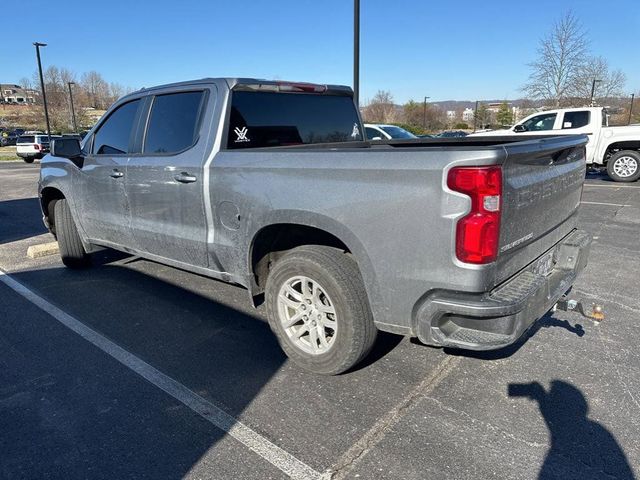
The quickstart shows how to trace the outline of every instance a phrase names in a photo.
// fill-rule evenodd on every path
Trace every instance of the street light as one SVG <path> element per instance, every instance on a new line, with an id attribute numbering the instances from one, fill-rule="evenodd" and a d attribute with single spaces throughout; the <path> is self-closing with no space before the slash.
<path id="1" fill-rule="evenodd" d="M 33 44 L 36 49 L 37 60 L 40 80 L 43 100 L 44 106 L 45 117 L 47 129 L 47 135 L 50 144 L 51 142 L 51 134 L 47 103 L 45 87 L 42 70 L 40 54 L 40 47 L 45 47 L 48 45 L 44 43 L 34 42 Z"/>
<path id="2" fill-rule="evenodd" d="M 594 106 L 594 102 L 595 86 L 598 81 L 598 83 L 602 82 L 602 80 L 594 78 L 592 82 L 592 86 L 590 98 L 590 106 Z"/>
<path id="3" fill-rule="evenodd" d="M 360 52 L 360 0 L 354 0 L 354 50 L 353 79 L 354 101 L 357 107 L 359 108 L 359 74 Z"/>
<path id="4" fill-rule="evenodd" d="M 427 108 L 427 99 L 430 99 L 430 97 L 426 96 L 424 97 L 423 110 L 423 129 L 426 130 Z"/>
<path id="5" fill-rule="evenodd" d="M 71 85 L 75 85 L 75 82 L 68 82 L 68 87 L 70 100 L 70 104 L 72 117 L 73 130 L 75 134 L 76 133 L 78 132 L 74 107 L 72 91 Z"/>
<path id="6" fill-rule="evenodd" d="M 634 99 L 635 95 L 634 93 L 631 93 L 631 99 L 629 115 L 628 124 L 631 124 L 633 107 L 634 103 Z"/>

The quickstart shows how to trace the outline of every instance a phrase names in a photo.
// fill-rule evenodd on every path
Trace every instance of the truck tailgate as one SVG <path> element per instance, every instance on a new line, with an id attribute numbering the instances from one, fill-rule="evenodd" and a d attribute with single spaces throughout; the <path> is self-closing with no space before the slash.
<path id="1" fill-rule="evenodd" d="M 503 197 L 499 252 L 497 262 L 497 284 L 507 279 L 539 257 L 574 229 L 577 223 L 577 210 L 579 206 L 586 171 L 585 148 L 587 136 L 572 136 L 556 137 L 530 142 L 520 142 L 504 146 L 507 156 L 502 168 L 503 176 Z"/>

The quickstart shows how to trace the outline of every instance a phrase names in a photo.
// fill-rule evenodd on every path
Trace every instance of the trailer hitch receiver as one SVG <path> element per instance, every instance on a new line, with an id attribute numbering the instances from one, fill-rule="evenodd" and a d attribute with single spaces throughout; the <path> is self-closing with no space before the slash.
<path id="1" fill-rule="evenodd" d="M 554 305 L 554 310 L 569 311 L 575 311 L 583 316 L 592 320 L 596 323 L 600 323 L 605 317 L 603 306 L 601 304 L 593 303 L 587 306 L 584 302 L 573 299 L 568 299 L 567 297 L 563 297 Z"/>

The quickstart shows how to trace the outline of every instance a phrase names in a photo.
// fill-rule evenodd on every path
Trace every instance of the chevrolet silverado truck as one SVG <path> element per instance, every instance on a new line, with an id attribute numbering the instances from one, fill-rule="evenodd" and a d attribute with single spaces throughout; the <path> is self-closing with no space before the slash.
<path id="1" fill-rule="evenodd" d="M 605 167 L 610 178 L 615 181 L 622 182 L 631 182 L 640 179 L 640 125 L 609 126 L 609 115 L 604 107 L 584 107 L 582 108 L 569 108 L 543 111 L 530 115 L 509 129 L 503 130 L 496 130 L 473 134 L 473 136 L 519 136 L 524 137 L 543 134 L 564 135 L 584 134 L 588 136 L 588 142 L 586 146 L 586 162 L 589 167 Z"/>
<path id="2" fill-rule="evenodd" d="M 416 337 L 426 344 L 476 350 L 501 348 L 516 341 L 568 291 L 587 261 L 591 237 L 575 227 L 585 173 L 585 136 L 538 138 L 470 138 L 368 142 L 349 87 L 244 79 L 207 79 L 150 88 L 127 95 L 111 107 L 81 143 L 76 139 L 54 139 L 51 154 L 42 159 L 39 193 L 45 224 L 58 240 L 63 264 L 74 269 L 89 266 L 91 253 L 105 246 L 246 288 L 256 305 L 264 302 L 270 326 L 287 356 L 305 369 L 322 374 L 338 374 L 356 365 L 370 351 L 379 330 Z"/>

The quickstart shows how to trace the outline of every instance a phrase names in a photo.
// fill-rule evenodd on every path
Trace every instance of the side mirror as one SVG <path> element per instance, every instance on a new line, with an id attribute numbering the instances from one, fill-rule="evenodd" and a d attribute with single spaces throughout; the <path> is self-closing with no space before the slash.
<path id="1" fill-rule="evenodd" d="M 83 156 L 79 140 L 75 138 L 57 138 L 52 140 L 50 148 L 50 152 L 52 156 L 62 157 L 73 160 Z"/>
<path id="2" fill-rule="evenodd" d="M 524 125 L 520 124 L 513 126 L 513 131 L 517 133 L 521 133 L 527 131 L 526 127 Z"/>

